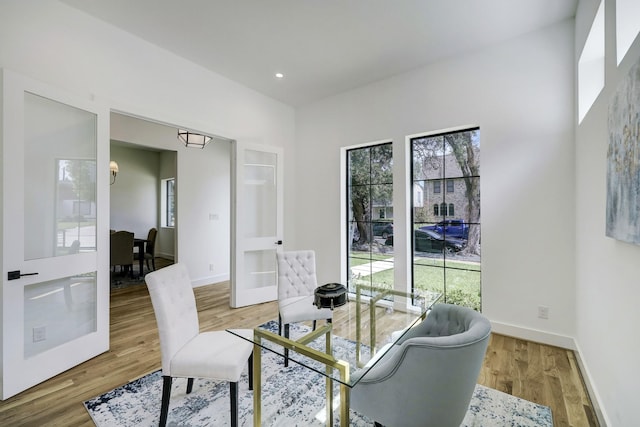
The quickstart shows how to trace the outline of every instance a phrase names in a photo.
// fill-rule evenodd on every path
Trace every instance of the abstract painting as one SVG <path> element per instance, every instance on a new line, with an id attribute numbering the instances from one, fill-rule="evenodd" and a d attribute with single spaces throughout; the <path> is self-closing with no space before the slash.
<path id="1" fill-rule="evenodd" d="M 628 74 L 620 83 L 609 104 L 608 121 L 609 145 L 607 153 L 606 235 L 615 239 L 640 245 L 640 59 L 631 69 Z"/>

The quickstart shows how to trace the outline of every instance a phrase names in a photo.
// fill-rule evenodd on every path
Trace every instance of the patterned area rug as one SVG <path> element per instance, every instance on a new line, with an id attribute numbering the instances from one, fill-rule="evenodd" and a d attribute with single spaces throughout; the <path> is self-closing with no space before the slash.
<path id="1" fill-rule="evenodd" d="M 146 265 L 144 267 L 144 271 L 142 275 L 140 273 L 138 261 L 135 261 L 133 268 L 133 275 L 126 272 L 120 271 L 119 266 L 114 273 L 113 268 L 110 273 L 110 286 L 111 290 L 121 289 L 136 286 L 141 286 L 146 287 L 146 283 L 144 279 L 144 275 L 150 272 Z M 156 270 L 173 264 L 173 261 L 168 259 L 156 257 L 155 262 Z"/>
<path id="2" fill-rule="evenodd" d="M 263 350 L 262 361 L 262 426 L 325 426 L 325 377 L 295 363 L 290 363 L 290 367 L 284 368 L 282 357 Z M 161 372 L 157 371 L 83 403 L 98 427 L 122 426 L 154 426 L 158 424 L 162 384 Z M 230 426 L 229 383 L 204 380 L 195 380 L 192 394 L 186 395 L 186 380 L 174 378 L 167 426 Z M 462 425 L 466 427 L 494 426 L 551 427 L 553 423 L 550 408 L 527 401 L 483 386 L 477 385 L 466 416 Z M 253 425 L 253 393 L 249 391 L 246 369 L 239 383 L 239 425 L 248 427 Z M 354 426 L 373 426 L 373 421 L 351 410 L 349 425 Z M 292 336 L 299 332 L 292 325 Z M 268 326 L 277 328 L 274 322 L 269 322 Z M 334 417 L 339 421 L 338 412 Z"/>

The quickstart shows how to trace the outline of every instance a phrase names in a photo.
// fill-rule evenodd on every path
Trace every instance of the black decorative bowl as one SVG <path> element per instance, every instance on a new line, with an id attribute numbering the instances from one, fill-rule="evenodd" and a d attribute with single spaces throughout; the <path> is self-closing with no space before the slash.
<path id="1" fill-rule="evenodd" d="M 332 309 L 346 304 L 347 300 L 347 291 L 344 285 L 337 283 L 329 283 L 315 289 L 314 305 L 316 305 L 318 309 L 323 308 L 328 308 Z"/>

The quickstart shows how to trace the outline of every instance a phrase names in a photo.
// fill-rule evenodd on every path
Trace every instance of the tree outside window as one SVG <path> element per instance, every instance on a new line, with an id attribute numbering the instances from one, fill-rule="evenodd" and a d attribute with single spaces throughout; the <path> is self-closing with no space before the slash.
<path id="1" fill-rule="evenodd" d="M 425 196 L 432 199 L 433 210 L 414 205 L 412 209 L 413 228 L 425 230 L 420 239 L 414 236 L 413 249 L 413 289 L 443 292 L 445 302 L 469 306 L 481 310 L 480 285 L 480 133 L 478 128 L 471 129 L 413 138 L 411 142 L 412 170 L 412 186 L 427 181 L 434 181 L 433 193 Z M 436 191 L 435 182 L 446 181 L 446 192 Z M 427 231 L 431 233 L 429 238 L 425 237 Z"/>
<path id="2" fill-rule="evenodd" d="M 389 256 L 386 244 L 387 237 L 393 233 L 392 202 L 393 202 L 392 143 L 387 143 L 347 150 L 347 183 L 348 205 L 347 231 L 348 241 L 348 268 L 351 275 L 348 279 L 350 290 L 354 291 L 357 283 L 380 286 L 392 286 L 393 275 L 378 276 L 374 274 L 372 263 L 378 261 L 388 264 L 387 271 L 393 271 L 393 258 Z M 379 218 L 373 218 L 375 212 Z"/>

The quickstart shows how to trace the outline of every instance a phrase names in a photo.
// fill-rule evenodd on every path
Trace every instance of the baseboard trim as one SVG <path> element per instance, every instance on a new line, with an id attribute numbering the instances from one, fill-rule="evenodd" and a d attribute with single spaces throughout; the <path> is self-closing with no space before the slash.
<path id="1" fill-rule="evenodd" d="M 218 274 L 220 275 L 209 276 L 192 281 L 192 286 L 197 287 L 229 281 L 230 279 L 229 274 Z"/>
<path id="2" fill-rule="evenodd" d="M 491 321 L 492 327 L 492 332 L 499 334 L 510 336 L 544 344 L 555 346 L 576 351 L 577 349 L 575 339 L 571 337 L 539 330 L 531 329 L 495 321 Z"/>
<path id="3" fill-rule="evenodd" d="M 578 344 L 578 348 L 574 353 L 584 382 L 597 418 L 600 426 L 602 427 L 606 427 L 610 425 L 609 419 L 606 413 L 600 405 L 600 396 L 593 384 L 591 375 L 588 367 L 582 358 L 580 349 Z"/>
<path id="4" fill-rule="evenodd" d="M 157 257 L 167 259 L 173 261 L 175 261 L 174 256 L 174 254 L 170 254 L 166 253 L 156 252 L 155 255 Z"/>

